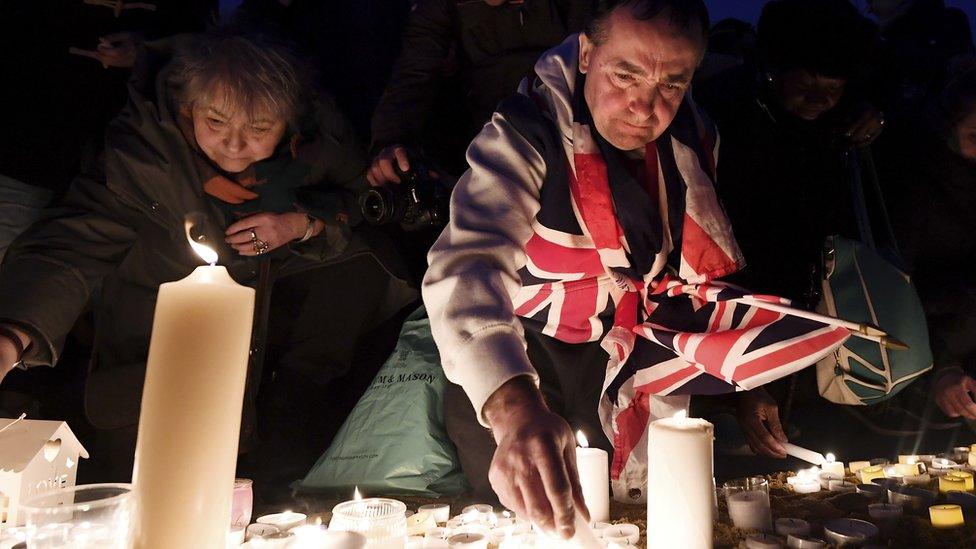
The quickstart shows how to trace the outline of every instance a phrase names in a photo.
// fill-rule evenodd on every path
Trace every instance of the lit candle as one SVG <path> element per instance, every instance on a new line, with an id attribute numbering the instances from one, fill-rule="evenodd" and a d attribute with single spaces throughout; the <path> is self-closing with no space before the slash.
<path id="1" fill-rule="evenodd" d="M 780 518 L 775 520 L 775 533 L 781 536 L 787 536 L 791 535 L 806 536 L 810 534 L 810 524 L 805 520 L 794 518 Z"/>
<path id="2" fill-rule="evenodd" d="M 758 490 L 750 490 L 729 494 L 727 499 L 729 515 L 735 527 L 745 529 L 755 529 L 768 532 L 772 530 L 772 520 L 768 494 Z"/>
<path id="3" fill-rule="evenodd" d="M 946 475 L 939 478 L 939 491 L 942 493 L 946 493 L 954 490 L 961 491 L 966 491 L 966 479 L 959 477 L 950 475 Z"/>
<path id="4" fill-rule="evenodd" d="M 898 464 L 912 464 L 921 461 L 918 455 L 898 455 Z"/>
<path id="5" fill-rule="evenodd" d="M 885 478 L 885 474 L 884 467 L 879 465 L 862 468 L 859 471 L 861 482 L 866 484 L 871 483 L 873 479 L 881 479 Z"/>
<path id="6" fill-rule="evenodd" d="M 801 470 L 795 475 L 786 479 L 788 483 L 796 493 L 805 494 L 819 492 L 821 488 L 819 477 L 820 471 L 816 466 L 812 468 Z"/>
<path id="7" fill-rule="evenodd" d="M 932 477 L 928 473 L 915 476 L 905 477 L 901 480 L 906 484 L 915 486 L 926 487 L 930 484 Z"/>
<path id="8" fill-rule="evenodd" d="M 825 460 L 820 466 L 822 471 L 827 473 L 831 473 L 843 478 L 845 474 L 845 467 L 843 462 L 836 461 L 833 453 L 826 453 Z"/>
<path id="9" fill-rule="evenodd" d="M 137 504 L 134 513 L 134 546 L 142 548 L 177 547 L 192 539 L 195 547 L 225 547 L 230 520 L 244 391 L 254 311 L 255 290 L 237 284 L 222 266 L 215 266 L 217 255 L 212 249 L 190 240 L 191 246 L 211 265 L 198 267 L 185 279 L 160 285 L 157 296 L 140 413 L 133 480 Z"/>
<path id="10" fill-rule="evenodd" d="M 445 524 L 450 518 L 450 506 L 447 504 L 426 504 L 428 505 L 423 505 L 418 508 L 418 512 L 429 512 L 438 524 Z"/>
<path id="11" fill-rule="evenodd" d="M 609 476 L 608 453 L 602 449 L 589 447 L 588 442 L 582 431 L 577 431 L 577 438 L 579 445 L 576 449 L 576 465 L 584 501 L 589 511 L 591 521 L 609 521 Z"/>
<path id="12" fill-rule="evenodd" d="M 640 531 L 637 525 L 626 523 L 614 524 L 600 531 L 600 537 L 608 543 L 627 544 L 636 544 L 639 538 Z"/>
<path id="13" fill-rule="evenodd" d="M 945 475 L 953 478 L 960 478 L 964 480 L 965 484 L 965 491 L 974 491 L 974 478 L 972 473 L 967 471 L 961 470 L 955 470 Z"/>
<path id="14" fill-rule="evenodd" d="M 778 537 L 762 533 L 748 535 L 745 541 L 745 545 L 746 549 L 781 549 L 783 546 L 782 542 Z"/>
<path id="15" fill-rule="evenodd" d="M 933 527 L 941 529 L 948 529 L 960 527 L 964 525 L 964 517 L 960 505 L 950 504 L 944 505 L 937 505 L 929 507 L 930 518 Z"/>
<path id="16" fill-rule="evenodd" d="M 648 427 L 647 508 L 648 547 L 680 547 L 684 549 L 708 549 L 712 548 L 714 500 L 713 456 L 712 447 L 714 428 L 712 424 L 702 419 L 685 417 L 681 415 L 650 422 Z"/>
<path id="17" fill-rule="evenodd" d="M 860 545 L 875 538 L 879 533 L 878 528 L 874 525 L 863 520 L 844 518 L 830 520 L 823 526 L 824 534 L 827 540 L 839 545 Z"/>
<path id="18" fill-rule="evenodd" d="M 790 535 L 787 538 L 787 547 L 791 549 L 822 549 L 826 548 L 826 543 L 821 539 L 804 536 Z"/>
<path id="19" fill-rule="evenodd" d="M 286 531 L 298 526 L 305 524 L 307 518 L 306 514 L 289 511 L 283 511 L 285 512 L 266 515 L 257 518 L 256 521 L 259 524 L 265 524 L 274 526 L 281 531 Z"/>
<path id="20" fill-rule="evenodd" d="M 976 451 L 969 453 L 968 460 L 969 466 L 972 467 L 976 468 Z"/>
<path id="21" fill-rule="evenodd" d="M 871 466 L 870 462 L 866 461 L 853 461 L 855 462 L 850 462 L 848 467 L 852 475 L 857 475 L 860 470 Z"/>
<path id="22" fill-rule="evenodd" d="M 826 472 L 822 472 L 819 476 L 819 480 L 822 489 L 829 489 L 829 485 L 831 481 L 843 481 L 843 475 L 838 475 L 834 473 Z"/>

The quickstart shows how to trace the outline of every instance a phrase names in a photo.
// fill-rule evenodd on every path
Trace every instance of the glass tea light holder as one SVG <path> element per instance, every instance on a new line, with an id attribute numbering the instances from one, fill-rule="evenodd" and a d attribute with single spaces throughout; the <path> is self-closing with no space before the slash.
<path id="1" fill-rule="evenodd" d="M 128 549 L 132 542 L 132 517 L 135 501 L 130 484 L 93 484 L 77 486 L 39 495 L 29 499 L 21 505 L 26 518 L 27 529 L 26 544 L 29 549 L 50 549 L 68 547 L 75 549 Z"/>
<path id="2" fill-rule="evenodd" d="M 401 501 L 385 498 L 367 498 L 340 503 L 334 508 L 329 528 L 331 530 L 358 532 L 367 538 L 367 549 L 400 549 L 404 547 L 407 527 L 406 514 L 406 505 Z"/>

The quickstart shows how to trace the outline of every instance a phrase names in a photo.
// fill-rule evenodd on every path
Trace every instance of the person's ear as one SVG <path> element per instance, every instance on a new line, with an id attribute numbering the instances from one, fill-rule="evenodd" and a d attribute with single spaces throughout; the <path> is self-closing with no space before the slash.
<path id="1" fill-rule="evenodd" d="M 592 41 L 587 37 L 585 33 L 580 33 L 579 38 L 579 61 L 578 63 L 580 72 L 584 74 L 588 72 L 594 45 Z"/>

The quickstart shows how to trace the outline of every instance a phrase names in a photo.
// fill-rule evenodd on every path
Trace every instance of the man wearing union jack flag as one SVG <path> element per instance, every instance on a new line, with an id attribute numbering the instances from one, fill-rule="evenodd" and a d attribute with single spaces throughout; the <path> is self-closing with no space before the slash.
<path id="1" fill-rule="evenodd" d="M 646 472 L 646 422 L 687 406 L 689 395 L 749 389 L 810 365 L 847 337 L 847 331 L 811 321 L 793 322 L 785 315 L 744 303 L 777 302 L 777 298 L 751 295 L 715 281 L 745 265 L 713 186 L 719 136 L 687 91 L 705 49 L 708 15 L 702 0 L 620 0 L 581 32 L 540 57 L 533 78 L 522 81 L 518 94 L 504 100 L 467 151 L 469 167 L 453 191 L 450 222 L 430 252 L 423 293 L 446 376 L 461 388 L 446 394 L 447 430 L 458 448 L 462 467 L 479 495 L 494 491 L 504 505 L 563 538 L 573 536 L 575 511 L 587 515 L 576 473 L 573 428 L 582 428 L 593 442 L 613 451 L 611 476 L 615 497 L 640 497 Z"/>

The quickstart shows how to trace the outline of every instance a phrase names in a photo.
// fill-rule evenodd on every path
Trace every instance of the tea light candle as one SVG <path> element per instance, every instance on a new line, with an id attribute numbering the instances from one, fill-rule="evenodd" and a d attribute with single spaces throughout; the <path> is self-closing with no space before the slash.
<path id="1" fill-rule="evenodd" d="M 816 466 L 812 468 L 798 471 L 796 475 L 787 478 L 788 483 L 796 493 L 805 494 L 819 492 L 821 488 L 819 477 L 820 471 Z"/>
<path id="2" fill-rule="evenodd" d="M 830 480 L 828 487 L 829 491 L 834 492 L 852 492 L 855 490 L 856 484 L 844 481 L 845 480 Z"/>
<path id="3" fill-rule="evenodd" d="M 948 504 L 944 505 L 937 505 L 929 507 L 930 518 L 933 527 L 943 529 L 948 529 L 960 527 L 964 525 L 964 517 L 960 506 L 953 504 Z"/>
<path id="4" fill-rule="evenodd" d="M 885 494 L 885 488 L 876 484 L 857 484 L 855 488 L 856 492 L 872 498 L 879 499 L 883 498 Z"/>
<path id="5" fill-rule="evenodd" d="M 746 549 L 781 549 L 783 546 L 782 541 L 778 537 L 762 533 L 750 534 L 746 539 L 745 544 Z"/>
<path id="6" fill-rule="evenodd" d="M 931 463 L 931 467 L 935 469 L 952 469 L 958 467 L 957 463 L 947 458 L 939 457 L 935 457 Z"/>
<path id="7" fill-rule="evenodd" d="M 854 461 L 849 463 L 849 469 L 851 474 L 856 475 L 860 470 L 871 466 L 870 462 L 866 461 Z"/>
<path id="8" fill-rule="evenodd" d="M 467 519 L 480 519 L 484 518 L 487 522 L 487 517 L 491 516 L 494 512 L 494 508 L 488 504 L 472 504 L 463 508 L 460 516 L 464 518 L 467 521 L 471 521 Z"/>
<path id="9" fill-rule="evenodd" d="M 450 532 L 447 528 L 441 527 L 437 527 L 429 530 L 424 534 L 425 539 L 441 539 L 446 540 L 449 536 Z"/>
<path id="10" fill-rule="evenodd" d="M 892 504 L 901 505 L 905 508 L 920 512 L 934 503 L 936 496 L 934 492 L 909 486 L 893 486 L 888 489 L 888 502 Z"/>
<path id="11" fill-rule="evenodd" d="M 775 533 L 781 536 L 787 536 L 791 535 L 806 536 L 810 534 L 810 524 L 805 520 L 794 518 L 780 518 L 775 520 Z"/>
<path id="12" fill-rule="evenodd" d="M 269 524 L 255 523 L 247 526 L 246 531 L 246 539 L 257 538 L 263 538 L 280 533 L 282 531 L 275 526 Z"/>
<path id="13" fill-rule="evenodd" d="M 488 545 L 488 540 L 486 536 L 481 533 L 469 533 L 454 534 L 447 539 L 449 549 L 487 549 Z"/>
<path id="14" fill-rule="evenodd" d="M 868 505 L 868 513 L 871 518 L 879 520 L 891 520 L 901 518 L 903 515 L 903 507 L 900 505 L 880 503 Z"/>
<path id="15" fill-rule="evenodd" d="M 862 544 L 876 537 L 879 533 L 878 527 L 868 522 L 862 520 L 845 518 L 829 520 L 824 526 L 824 533 L 828 541 L 841 545 Z"/>
<path id="16" fill-rule="evenodd" d="M 831 453 L 826 453 L 825 460 L 820 466 L 821 470 L 826 473 L 831 473 L 843 478 L 845 474 L 845 467 L 843 462 L 839 462 L 835 460 L 835 456 Z"/>
<path id="17" fill-rule="evenodd" d="M 787 538 L 787 547 L 791 549 L 826 549 L 826 543 L 821 539 L 804 536 L 790 535 Z"/>
<path id="18" fill-rule="evenodd" d="M 738 528 L 748 529 L 750 528 L 769 532 L 772 528 L 772 519 L 768 495 L 764 492 L 757 490 L 749 490 L 728 495 L 728 513 L 734 525 Z"/>
<path id="19" fill-rule="evenodd" d="M 932 477 L 927 473 L 914 476 L 905 477 L 902 479 L 905 484 L 922 487 L 926 487 L 930 484 Z"/>
<path id="20" fill-rule="evenodd" d="M 964 489 L 967 491 L 974 491 L 974 478 L 972 473 L 968 471 L 960 470 L 954 470 L 945 476 L 955 478 L 960 478 L 964 480 L 966 488 Z"/>
<path id="21" fill-rule="evenodd" d="M 920 474 L 920 464 L 916 463 L 898 463 L 889 467 L 898 475 L 904 477 L 916 476 Z"/>
<path id="22" fill-rule="evenodd" d="M 407 523 L 406 527 L 408 536 L 424 535 L 430 529 L 437 527 L 437 523 L 432 513 L 424 511 L 408 516 L 406 519 Z"/>
<path id="23" fill-rule="evenodd" d="M 939 491 L 942 493 L 946 493 L 954 490 L 961 491 L 966 491 L 967 489 L 966 479 L 964 478 L 950 475 L 946 475 L 939 478 Z"/>
<path id="24" fill-rule="evenodd" d="M 968 457 L 968 463 L 970 467 L 972 467 L 976 468 L 976 452 L 971 452 Z"/>
<path id="25" fill-rule="evenodd" d="M 648 441 L 647 492 L 647 546 L 652 547 L 680 547 L 684 549 L 708 549 L 712 548 L 715 498 L 715 488 L 713 466 L 713 451 L 714 425 L 702 419 L 685 417 L 683 412 L 674 417 L 655 420 L 648 424 L 647 437 Z"/>
<path id="26" fill-rule="evenodd" d="M 965 492 L 953 491 L 946 494 L 947 503 L 960 505 L 963 510 L 964 514 L 971 515 L 976 514 L 976 495 Z"/>
<path id="27" fill-rule="evenodd" d="M 859 471 L 861 482 L 866 484 L 871 482 L 875 479 L 881 479 L 885 478 L 884 466 L 878 465 L 861 468 Z"/>
<path id="28" fill-rule="evenodd" d="M 898 464 L 909 464 L 916 463 L 920 461 L 918 455 L 898 455 Z"/>
<path id="29" fill-rule="evenodd" d="M 577 438 L 579 445 L 576 449 L 576 462 L 583 498 L 589 512 L 591 520 L 598 521 L 609 521 L 609 468 L 608 453 L 602 449 L 589 447 L 588 442 L 582 431 L 577 431 Z"/>
<path id="30" fill-rule="evenodd" d="M 299 525 L 305 524 L 307 518 L 306 514 L 289 511 L 266 515 L 257 518 L 256 522 L 260 524 L 265 524 L 275 526 L 282 532 L 287 531 Z"/>
<path id="31" fill-rule="evenodd" d="M 438 524 L 445 524 L 450 518 L 450 506 L 447 504 L 426 504 L 428 505 L 423 505 L 418 508 L 418 512 L 426 512 L 430 513 Z"/>
<path id="32" fill-rule="evenodd" d="M 822 489 L 829 489 L 830 481 L 843 481 L 843 475 L 838 475 L 833 473 L 827 472 L 822 472 L 819 476 L 819 480 Z"/>
<path id="33" fill-rule="evenodd" d="M 614 524 L 607 528 L 601 531 L 601 538 L 608 543 L 627 544 L 636 544 L 640 535 L 639 527 L 633 524 L 624 523 Z"/>

